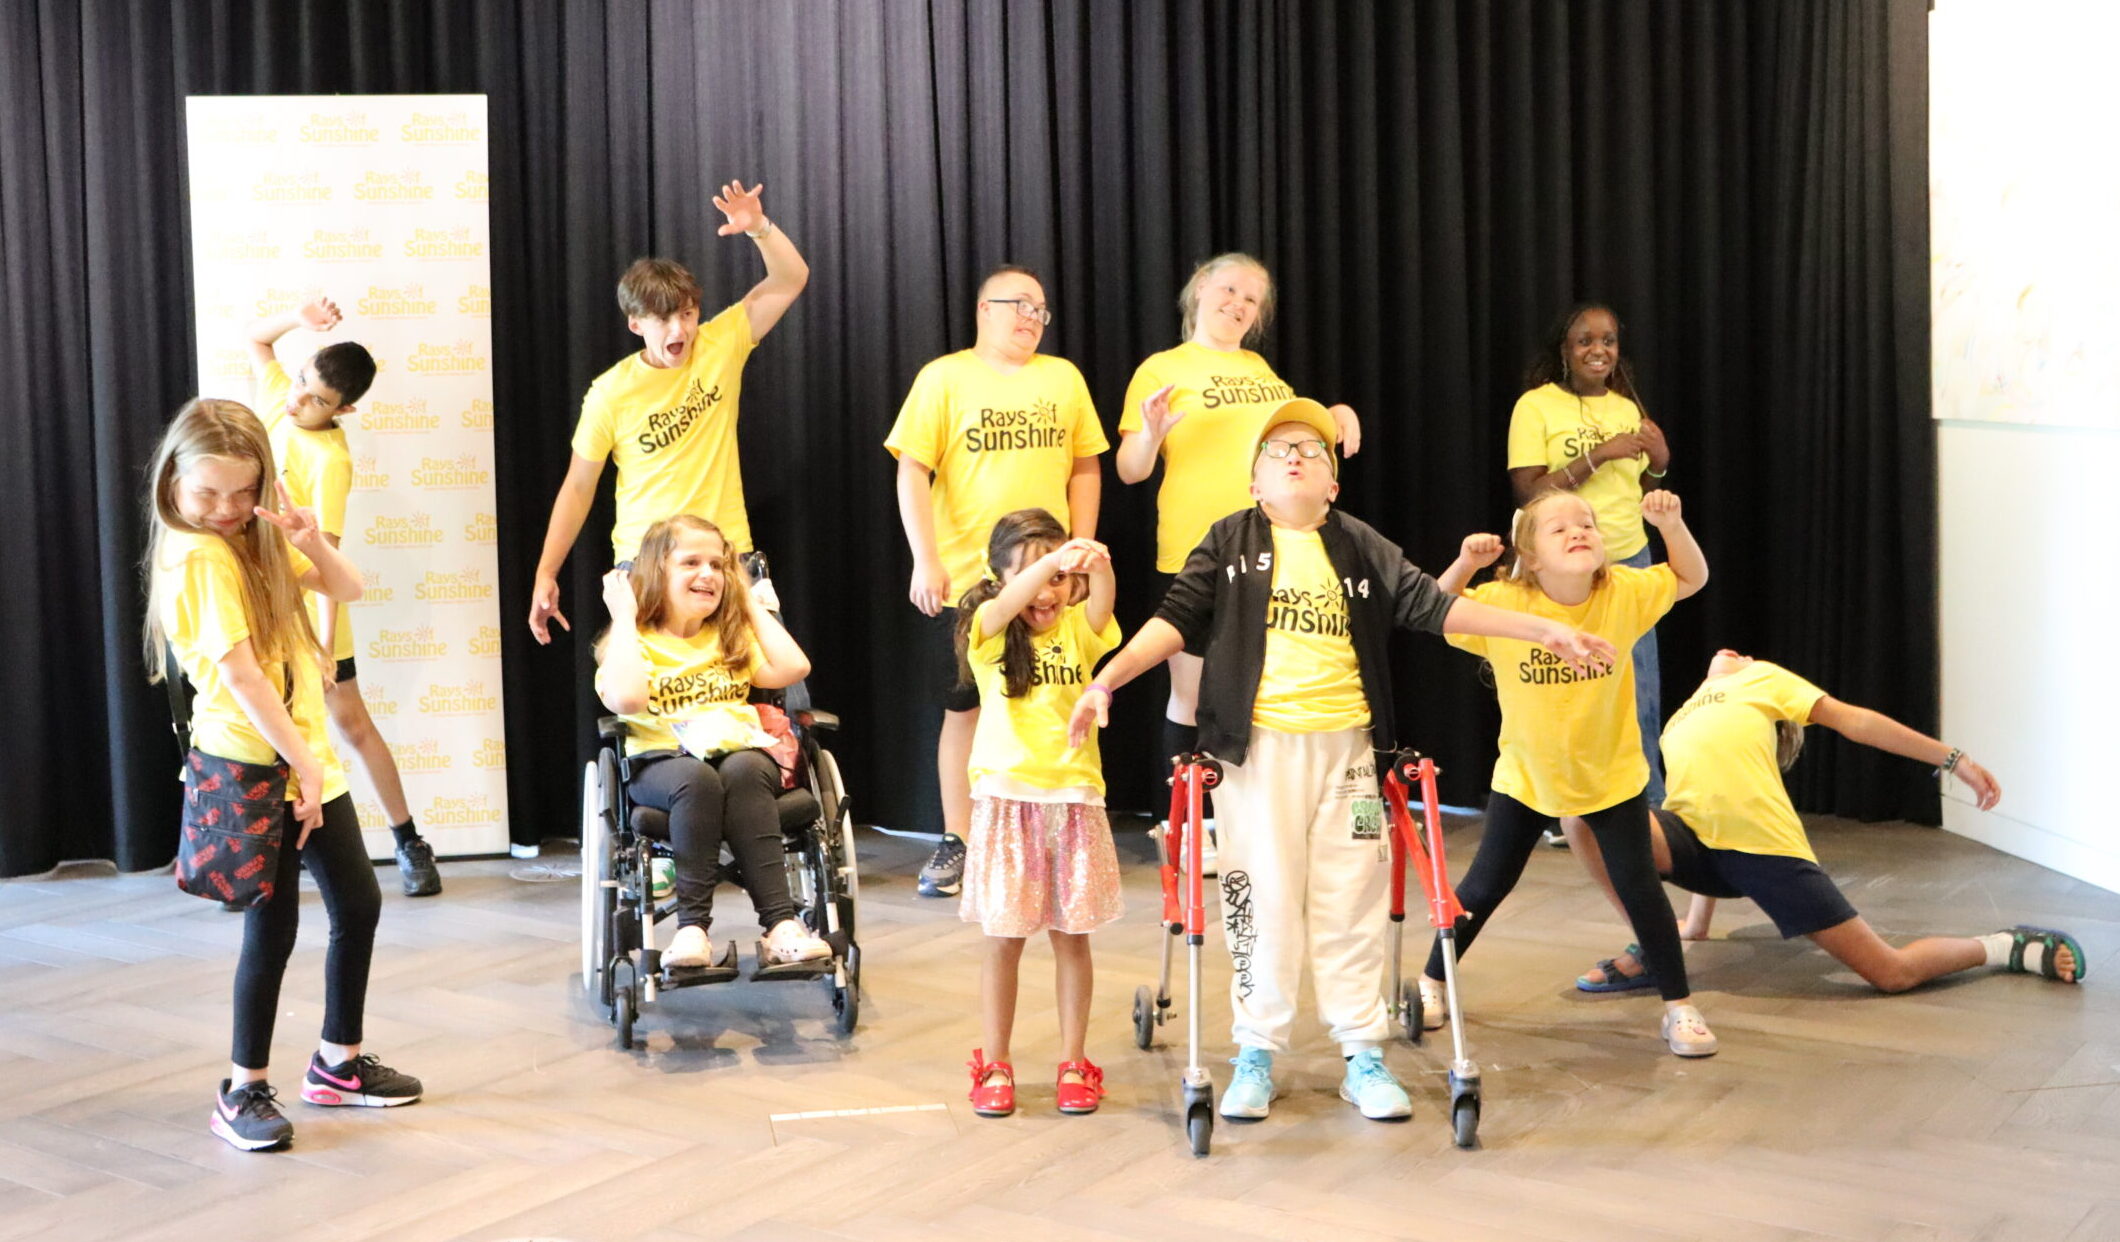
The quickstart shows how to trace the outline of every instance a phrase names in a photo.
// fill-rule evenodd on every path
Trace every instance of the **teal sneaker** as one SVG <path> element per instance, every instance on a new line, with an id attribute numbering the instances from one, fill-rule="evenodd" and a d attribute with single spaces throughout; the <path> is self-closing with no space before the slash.
<path id="1" fill-rule="evenodd" d="M 1340 1097 L 1355 1105 L 1365 1118 L 1376 1120 L 1395 1120 L 1409 1117 L 1412 1110 L 1409 1096 L 1384 1063 L 1382 1050 L 1373 1048 L 1359 1053 L 1348 1060 L 1346 1075 L 1340 1087 Z"/>
<path id="2" fill-rule="evenodd" d="M 1231 1059 L 1235 1069 L 1233 1080 L 1222 1096 L 1218 1112 L 1227 1119 L 1258 1120 L 1268 1116 L 1275 1088 L 1271 1076 L 1273 1054 L 1268 1050 L 1244 1046 L 1237 1058 Z"/>

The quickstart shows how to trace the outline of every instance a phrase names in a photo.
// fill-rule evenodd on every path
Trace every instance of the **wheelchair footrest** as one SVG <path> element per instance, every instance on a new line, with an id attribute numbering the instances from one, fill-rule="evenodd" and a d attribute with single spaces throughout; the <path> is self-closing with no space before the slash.
<path id="1" fill-rule="evenodd" d="M 753 981 L 763 982 L 776 981 L 812 981 L 833 976 L 836 972 L 838 961 L 837 957 L 825 957 L 797 963 L 771 964 L 762 941 L 757 943 L 757 966 L 751 977 Z"/>
<path id="2" fill-rule="evenodd" d="M 725 950 L 712 965 L 693 967 L 665 966 L 660 977 L 660 988 L 667 989 L 731 982 L 741 977 L 736 941 L 727 942 Z"/>

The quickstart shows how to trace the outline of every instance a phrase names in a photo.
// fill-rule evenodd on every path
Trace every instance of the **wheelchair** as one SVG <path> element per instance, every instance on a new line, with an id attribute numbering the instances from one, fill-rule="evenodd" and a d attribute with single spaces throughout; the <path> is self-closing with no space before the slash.
<path id="1" fill-rule="evenodd" d="M 639 1014 L 664 990 L 734 981 L 742 976 L 735 940 L 705 968 L 664 967 L 654 928 L 675 913 L 675 897 L 658 904 L 653 893 L 653 859 L 671 856 L 666 812 L 633 804 L 624 791 L 632 766 L 624 751 L 626 725 L 615 717 L 603 717 L 597 726 L 602 745 L 584 772 L 581 834 L 583 987 L 616 1029 L 619 1048 L 632 1049 Z M 751 980 L 762 982 L 820 982 L 829 993 L 839 1034 L 852 1035 L 858 1020 L 861 957 L 855 937 L 859 881 L 852 833 L 853 818 L 835 759 L 818 738 L 839 726 L 833 713 L 804 708 L 788 712 L 798 743 L 797 782 L 776 800 L 791 891 L 804 924 L 833 948 L 829 959 L 770 966 L 761 940 Z M 726 862 L 716 882 L 736 880 L 734 864 Z"/>

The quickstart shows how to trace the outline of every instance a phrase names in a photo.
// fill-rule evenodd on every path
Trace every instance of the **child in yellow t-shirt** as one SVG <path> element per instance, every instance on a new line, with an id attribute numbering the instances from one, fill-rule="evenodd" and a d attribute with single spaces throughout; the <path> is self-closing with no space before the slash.
<path id="1" fill-rule="evenodd" d="M 1268 268 L 1250 255 L 1233 252 L 1213 257 L 1198 267 L 1179 292 L 1182 343 L 1144 359 L 1130 380 L 1122 407 L 1114 466 L 1121 481 L 1132 484 L 1151 478 L 1160 458 L 1163 474 L 1157 497 L 1157 561 L 1160 596 L 1217 519 L 1252 506 L 1246 477 L 1261 418 L 1296 394 L 1252 348 L 1270 322 L 1276 294 Z M 1200 657 L 1182 651 L 1168 661 L 1170 684 L 1160 753 L 1170 755 L 1196 752 Z M 1360 449 L 1360 423 L 1353 410 L 1343 404 L 1328 407 L 1336 424 L 1339 451 L 1350 458 Z"/>
<path id="2" fill-rule="evenodd" d="M 651 524 L 681 512 L 705 518 L 727 532 L 733 554 L 755 548 L 745 508 L 737 443 L 737 420 L 743 370 L 751 351 L 775 327 L 807 284 L 809 268 L 792 242 L 763 212 L 759 184 L 746 189 L 739 181 L 724 185 L 711 202 L 725 217 L 719 236 L 743 234 L 756 242 L 767 273 L 740 301 L 701 323 L 702 289 L 687 268 L 669 259 L 643 258 L 632 264 L 619 280 L 618 297 L 629 331 L 641 337 L 644 347 L 604 372 L 590 385 L 573 439 L 569 468 L 554 503 L 535 575 L 528 623 L 537 642 L 550 642 L 549 623 L 572 629 L 559 608 L 559 573 L 590 510 L 607 457 L 616 467 L 615 521 L 611 536 L 613 563 L 627 563 Z"/>
<path id="3" fill-rule="evenodd" d="M 1113 691 L 1183 648 L 1204 655 L 1199 722 L 1201 747 L 1223 764 L 1215 805 L 1221 821 L 1221 887 L 1224 937 L 1235 965 L 1230 986 L 1237 1069 L 1217 1108 L 1226 1117 L 1257 1120 L 1270 1114 L 1274 1056 L 1290 1050 L 1302 975 L 1308 966 L 1319 1013 L 1347 1063 L 1340 1094 L 1370 1119 L 1408 1116 L 1411 1101 L 1383 1060 L 1389 1018 L 1379 985 L 1386 958 L 1387 851 L 1374 751 L 1397 748 L 1388 640 L 1396 630 L 1511 636 L 1543 647 L 1559 667 L 1584 670 L 1609 664 L 1617 655 L 1609 644 L 1562 622 L 1452 598 L 1379 532 L 1331 507 L 1339 492 L 1331 455 L 1338 425 L 1324 405 L 1297 397 L 1262 416 L 1255 435 L 1250 490 L 1256 505 L 1214 522 L 1152 617 L 1079 699 L 1070 728 L 1077 739 L 1104 723 Z"/>
<path id="4" fill-rule="evenodd" d="M 2002 792 L 1994 776 L 1964 753 L 1870 709 L 1844 703 L 1781 666 L 1724 649 L 1715 654 L 1705 679 L 1664 730 L 1663 747 L 1670 777 L 1667 802 L 1653 814 L 1651 842 L 1660 876 L 1695 895 L 1681 936 L 1706 939 L 1716 898 L 1751 898 L 1786 939 L 1804 935 L 1883 992 L 1897 993 L 1950 973 L 1987 965 L 2077 984 L 2086 966 L 2080 945 L 2066 933 L 2022 925 L 1979 937 L 1924 937 L 1902 947 L 1887 943 L 1855 910 L 1821 866 L 1783 784 L 1782 773 L 1797 760 L 1807 724 L 1819 723 L 1855 741 L 1934 766 L 1966 782 L 1982 811 L 1997 806 Z M 1586 991 L 1626 990 L 1652 978 L 1630 950 L 1600 964 L 1577 982 Z M 1577 858 L 1610 891 L 1595 840 L 1571 838 Z"/>
<path id="5" fill-rule="evenodd" d="M 1620 322 L 1610 306 L 1586 301 L 1567 309 L 1543 338 L 1524 377 L 1524 390 L 1512 411 L 1507 438 L 1507 464 L 1513 492 L 1520 505 L 1545 490 L 1573 491 L 1593 506 L 1610 563 L 1636 568 L 1648 567 L 1653 558 L 1639 503 L 1645 491 L 1660 486 L 1670 467 L 1670 451 L 1662 430 L 1645 413 L 1631 366 L 1620 350 Z M 1662 765 L 1655 742 L 1661 727 L 1660 657 L 1654 629 L 1641 636 L 1632 653 L 1637 720 L 1650 770 L 1646 797 L 1651 807 L 1661 804 L 1664 786 Z"/>
<path id="6" fill-rule="evenodd" d="M 1117 860 L 1104 807 L 1104 782 L 1095 738 L 1078 748 L 1069 745 L 1067 722 L 1099 659 L 1120 642 L 1113 607 L 1116 587 L 1107 551 L 1090 539 L 1071 539 L 1045 509 L 1023 509 L 1000 518 L 988 538 L 987 573 L 962 596 L 957 609 L 960 682 L 976 687 L 982 705 L 969 764 L 973 809 L 960 917 L 982 925 L 987 944 L 981 979 L 985 1042 L 973 1055 L 971 1101 L 979 1116 L 1002 1117 L 1014 1112 L 1014 1073 L 1010 1058 L 1019 964 L 1027 937 L 1045 930 L 1054 949 L 1063 1054 L 1056 1085 L 1062 1113 L 1093 1113 L 1102 1095 L 1102 1071 L 1084 1055 L 1093 981 L 1088 933 L 1122 914 Z M 1088 580 L 1085 598 L 1075 600 L 1080 576 Z"/>
<path id="7" fill-rule="evenodd" d="M 809 673 L 809 661 L 784 627 L 752 592 L 729 541 L 711 521 L 682 513 L 649 526 L 629 569 L 606 574 L 603 595 L 613 623 L 598 647 L 597 691 L 605 706 L 627 723 L 632 776 L 625 789 L 634 802 L 668 812 L 679 928 L 661 959 L 672 968 L 709 966 L 712 898 L 723 844 L 729 845 L 765 936 L 765 952 L 775 965 L 829 957 L 831 947 L 801 922 L 788 886 L 777 808 L 781 774 L 748 696 L 753 686 L 772 690 L 793 685 Z"/>
<path id="8" fill-rule="evenodd" d="M 277 1150 L 291 1142 L 293 1127 L 277 1109 L 267 1078 L 281 980 L 298 931 L 301 869 L 314 877 L 331 923 L 322 1034 L 304 1077 L 302 1097 L 315 1104 L 388 1106 L 418 1099 L 421 1084 L 361 1053 L 364 1004 L 380 896 L 340 765 L 326 738 L 321 649 L 299 596 L 304 588 L 347 602 L 362 594 L 359 571 L 323 535 L 314 512 L 292 504 L 286 482 L 276 480 L 267 432 L 250 410 L 232 401 L 200 398 L 182 408 L 165 434 L 150 471 L 153 520 L 147 557 L 149 589 L 144 638 L 150 680 L 162 678 L 166 644 L 194 689 L 191 760 L 185 770 L 188 800 L 228 797 L 213 764 L 277 766 L 289 773 L 277 869 L 266 897 L 248 908 L 235 979 L 231 1075 L 221 1083 L 208 1128 L 240 1150 Z"/>
<path id="9" fill-rule="evenodd" d="M 275 455 L 294 503 L 315 510 L 326 539 L 336 548 L 343 537 L 348 494 L 352 483 L 352 458 L 339 418 L 352 413 L 377 373 L 374 360 L 362 345 L 346 340 L 319 348 L 291 378 L 279 362 L 273 346 L 295 327 L 328 333 L 342 321 L 338 305 L 322 296 L 288 314 L 257 320 L 246 335 L 255 371 L 257 408 L 271 435 Z M 345 606 L 310 600 L 313 620 L 327 654 L 325 701 L 341 743 L 357 757 L 387 817 L 404 894 L 414 897 L 438 894 L 442 888 L 431 845 L 418 833 L 394 757 L 373 721 L 360 691 L 350 617 Z"/>
<path id="10" fill-rule="evenodd" d="M 1026 507 L 1043 507 L 1075 537 L 1094 538 L 1101 495 L 1100 456 L 1108 446 L 1085 382 L 1072 362 L 1037 352 L 1052 314 L 1042 282 L 1028 269 L 1005 264 L 988 273 L 977 291 L 974 347 L 931 360 L 918 374 L 883 445 L 896 461 L 897 505 L 913 561 L 908 598 L 923 615 L 937 620 L 930 628 L 931 650 L 946 651 L 958 623 L 951 606 L 981 575 L 986 536 L 1004 515 Z M 970 685 L 956 685 L 954 654 L 943 676 L 943 718 L 937 744 L 937 774 L 943 833 L 936 850 L 919 874 L 918 893 L 941 898 L 959 893 L 971 807 L 967 767 L 980 701 Z"/>
<path id="11" fill-rule="evenodd" d="M 1451 643 L 1488 659 L 1503 719 L 1482 843 L 1456 892 L 1465 911 L 1457 930 L 1458 953 L 1465 953 L 1514 886 L 1543 832 L 1564 816 L 1582 817 L 1608 860 L 1618 894 L 1656 976 L 1666 1005 L 1662 1036 L 1678 1056 L 1710 1056 L 1716 1042 L 1691 1000 L 1676 927 L 1650 855 L 1644 789 L 1649 777 L 1635 718 L 1631 660 L 1586 676 L 1522 642 L 1502 638 L 1452 637 Z M 1643 499 L 1643 517 L 1662 530 L 1670 560 L 1647 569 L 1608 565 L 1595 512 L 1581 497 L 1563 492 L 1542 493 L 1519 511 L 1510 540 L 1516 559 L 1502 577 L 1467 591 L 1471 578 L 1503 554 L 1502 541 L 1491 534 L 1470 535 L 1439 581 L 1445 590 L 1498 608 L 1549 618 L 1586 630 L 1624 652 L 1676 602 L 1697 592 L 1709 577 L 1705 558 L 1682 519 L 1678 497 L 1662 490 Z M 1438 942 L 1421 981 L 1425 1020 L 1440 1023 L 1443 1007 L 1441 946 Z"/>

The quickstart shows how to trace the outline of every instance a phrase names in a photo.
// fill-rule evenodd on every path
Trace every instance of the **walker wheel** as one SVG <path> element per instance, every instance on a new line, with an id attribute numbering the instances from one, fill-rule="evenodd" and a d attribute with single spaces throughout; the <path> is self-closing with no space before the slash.
<path id="1" fill-rule="evenodd" d="M 1213 1128 L 1213 1111 L 1209 1104 L 1203 1101 L 1189 1107 L 1186 1119 L 1187 1132 L 1192 1153 L 1197 1157 L 1204 1157 L 1210 1153 Z"/>
<path id="2" fill-rule="evenodd" d="M 1452 1119 L 1455 1143 L 1460 1148 L 1469 1149 L 1478 1146 L 1477 1132 L 1480 1112 L 1479 1098 L 1475 1095 L 1465 1095 L 1453 1102 Z"/>
<path id="3" fill-rule="evenodd" d="M 1403 1017 L 1403 1028 L 1409 1042 L 1417 1045 L 1423 1042 L 1424 1027 L 1423 1023 L 1424 1015 L 1423 1000 L 1419 987 L 1411 983 L 1401 983 L 1400 1011 Z"/>
<path id="4" fill-rule="evenodd" d="M 1146 1050 L 1152 1047 L 1154 1036 L 1155 1015 L 1153 998 L 1149 987 L 1145 984 L 1138 987 L 1134 995 L 1133 1010 L 1134 1036 L 1138 1048 Z"/>

